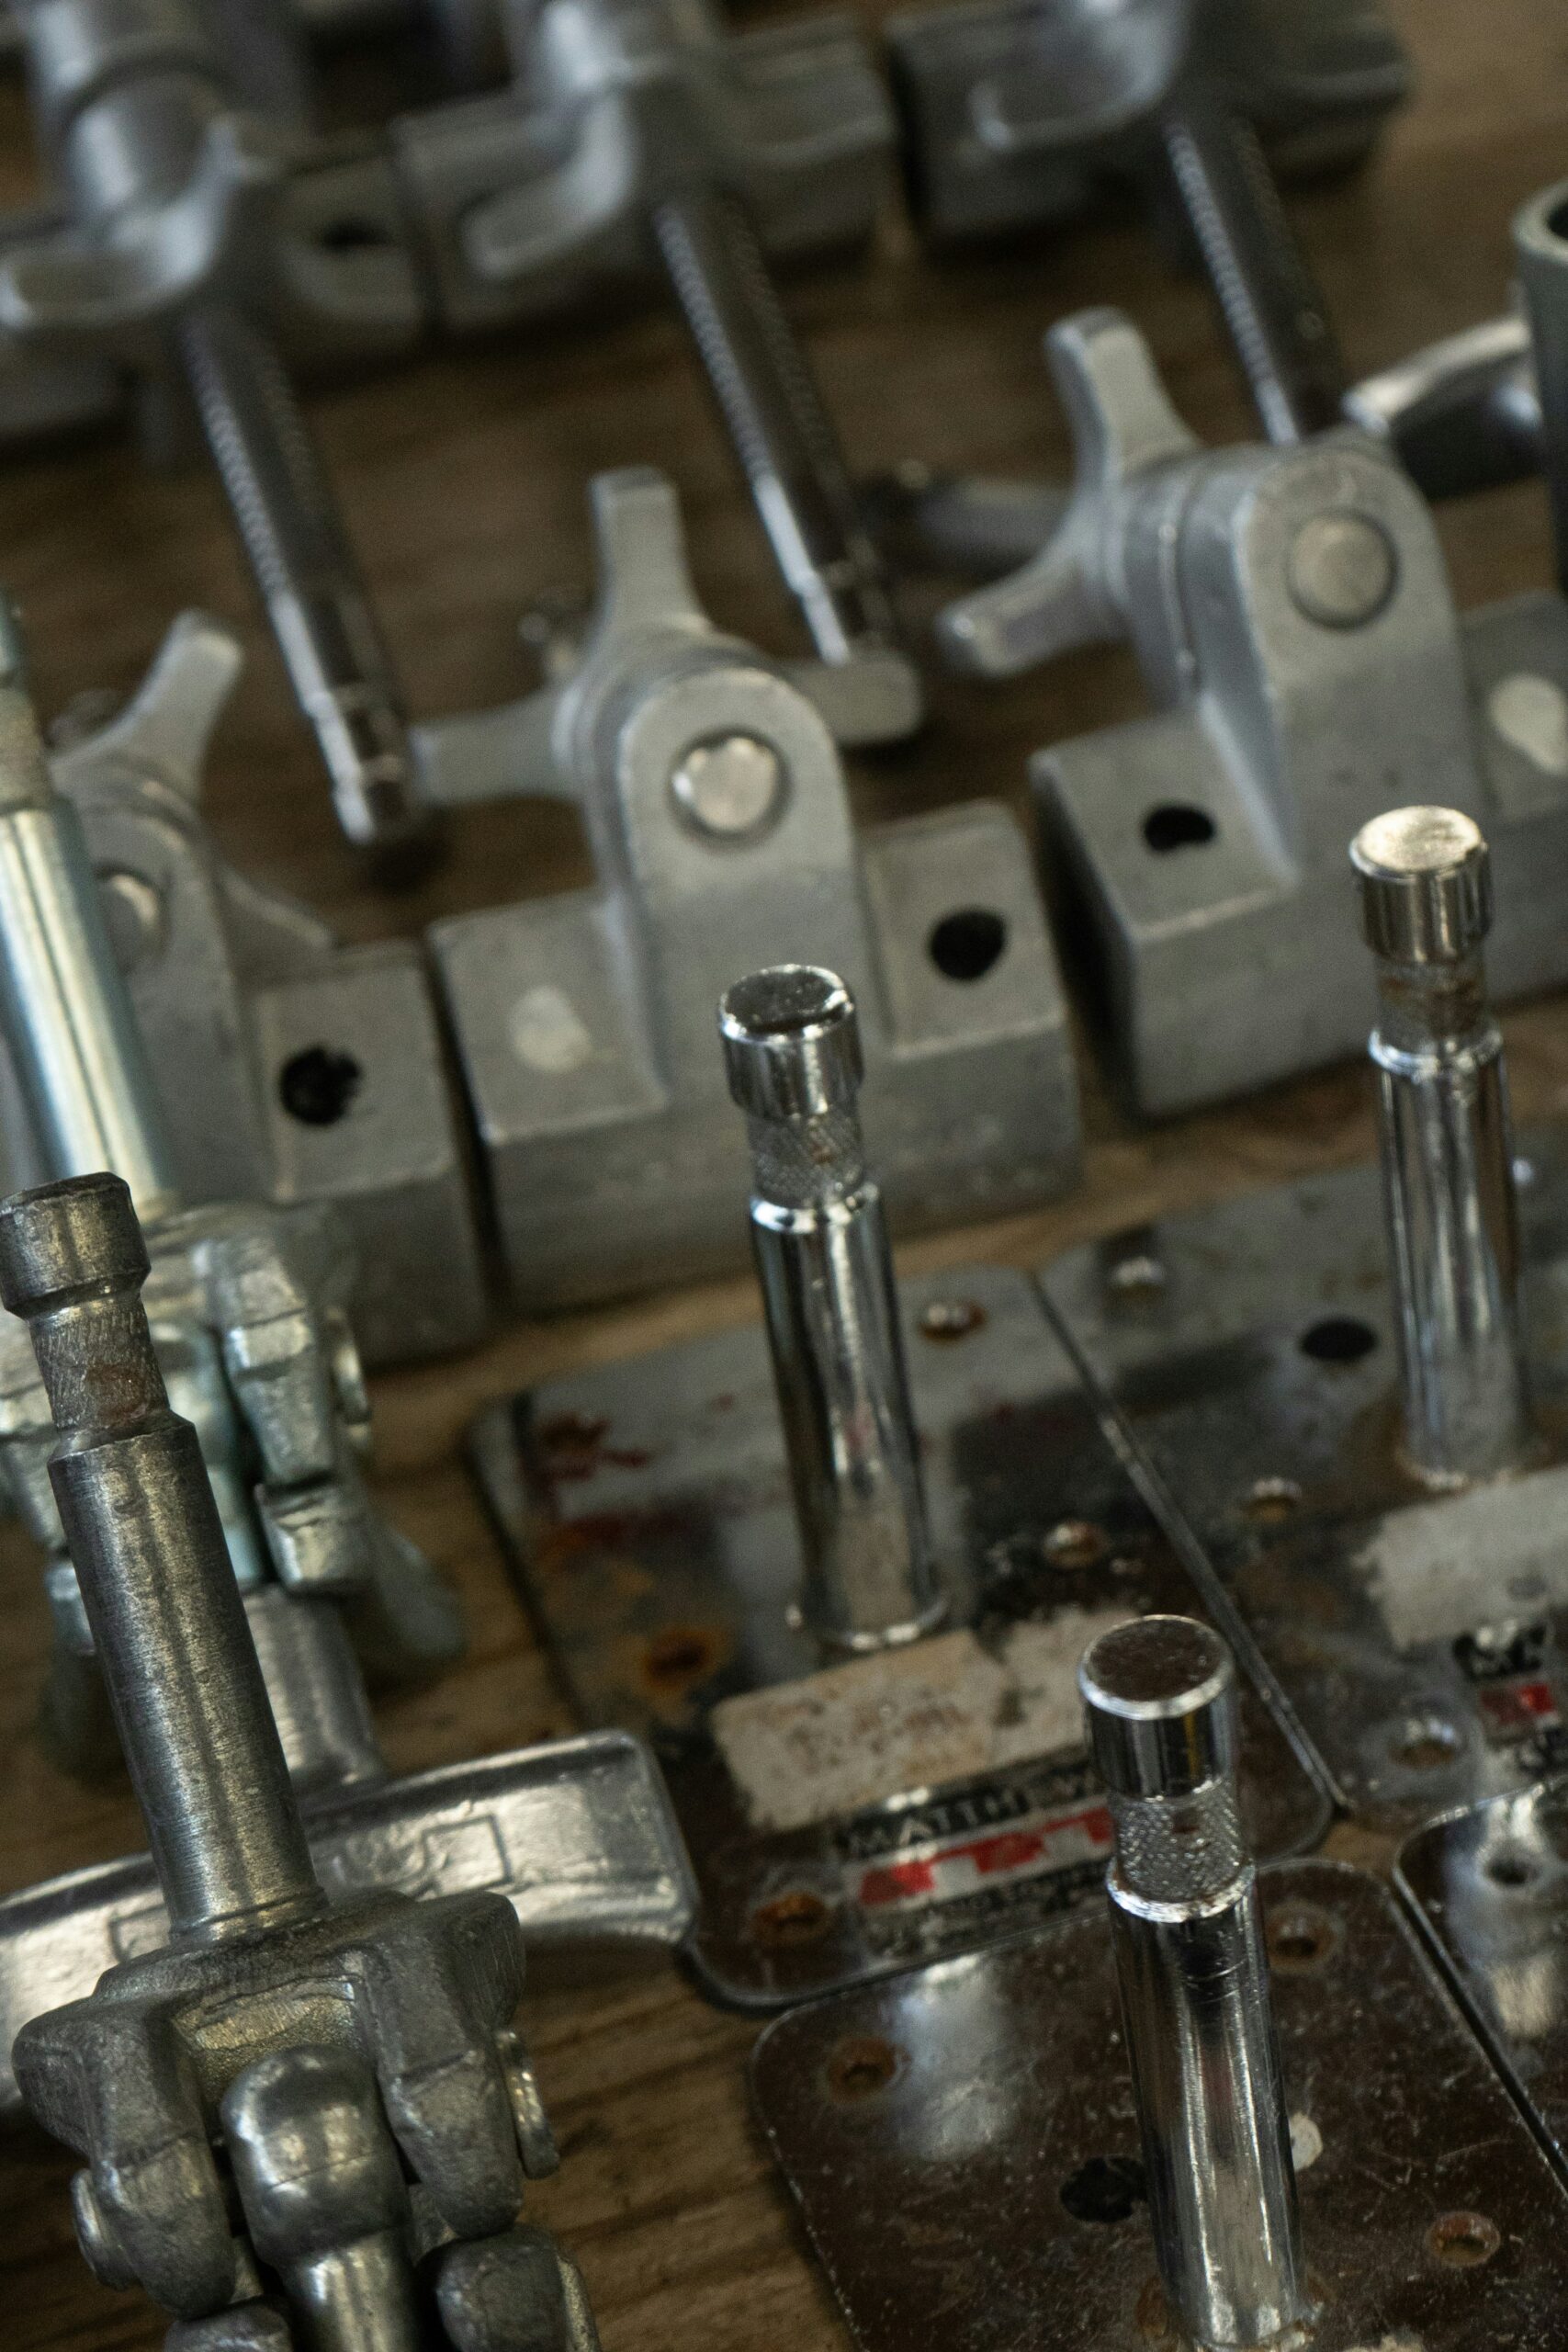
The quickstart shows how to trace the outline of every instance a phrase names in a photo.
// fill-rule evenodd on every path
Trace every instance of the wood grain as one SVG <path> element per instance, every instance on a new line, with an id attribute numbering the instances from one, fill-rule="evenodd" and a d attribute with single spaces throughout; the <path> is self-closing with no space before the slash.
<path id="1" fill-rule="evenodd" d="M 698 581 L 721 621 L 783 650 L 798 640 L 675 322 L 657 311 L 496 341 L 313 396 L 312 413 L 417 713 L 502 699 L 528 681 L 514 627 L 530 600 L 586 580 L 583 481 L 594 468 L 655 460 L 682 488 Z M 309 899 L 355 938 L 413 932 L 434 914 L 586 878 L 575 820 L 546 803 L 464 818 L 448 867 L 409 898 L 376 896 L 337 835 L 208 477 L 152 475 L 109 442 L 53 452 L 0 469 L 0 574 L 25 602 L 39 695 L 51 711 L 87 686 L 130 687 L 179 607 L 200 603 L 240 628 L 252 657 L 219 742 L 208 804 L 220 838 L 243 867 Z M 671 1974 L 599 1990 L 541 1989 L 526 2018 L 567 2161 L 534 2205 L 582 2258 L 609 2352 L 822 2352 L 845 2341 L 749 2123 L 742 2071 L 753 2028 L 714 2012 Z M 1213 439 L 1240 437 L 1248 421 L 1201 288 L 1171 277 L 1134 221 L 934 267 L 890 207 L 872 266 L 814 277 L 789 294 L 856 466 L 870 469 L 915 453 L 938 465 L 1059 472 L 1066 452 L 1038 357 L 1041 331 L 1066 310 L 1113 299 L 1148 331 L 1184 413 Z M 1424 73 L 1421 98 L 1360 180 L 1302 198 L 1296 209 L 1358 373 L 1502 307 L 1513 208 L 1568 168 L 1568 32 L 1558 0 L 1406 0 L 1398 13 Z M 383 1499 L 460 1589 L 474 1633 L 469 1662 L 437 1689 L 385 1708 L 380 1726 L 396 1768 L 474 1755 L 570 1727 L 461 1469 L 461 1430 L 479 1401 L 533 1380 L 750 1316 L 744 1283 L 541 1323 L 513 1323 L 470 1357 L 377 1384 Z M 1365 1154 L 1372 1137 L 1364 1078 L 1348 1069 L 1156 1131 L 1130 1128 L 1088 1071 L 1089 1149 L 1085 1186 L 1051 1212 L 915 1246 L 907 1262 L 930 1267 L 984 1254 L 1021 1262 L 1114 1225 Z M 859 764 L 852 789 L 868 818 L 977 794 L 1019 797 L 1024 755 L 1044 739 L 1137 706 L 1129 662 L 1097 654 L 999 690 L 938 681 L 935 723 L 919 743 Z M 47 1766 L 30 1729 L 47 1625 L 33 1564 L 14 1530 L 0 1532 L 0 1888 L 128 1849 L 139 1833 L 124 1792 L 76 1789 Z M 0 2155 L 0 2336 L 17 2352 L 155 2345 L 161 2322 L 141 2299 L 98 2290 L 75 2256 L 65 2208 L 66 2162 L 39 2146 Z M 1450 510 L 1441 525 L 1463 602 L 1529 588 L 1549 577 L 1542 500 L 1527 487 Z M 1516 1094 L 1525 1118 L 1568 1110 L 1568 1030 L 1553 1001 L 1508 1020 Z M 27 184 L 25 125 L 14 93 L 0 93 L 0 187 L 9 200 Z"/>

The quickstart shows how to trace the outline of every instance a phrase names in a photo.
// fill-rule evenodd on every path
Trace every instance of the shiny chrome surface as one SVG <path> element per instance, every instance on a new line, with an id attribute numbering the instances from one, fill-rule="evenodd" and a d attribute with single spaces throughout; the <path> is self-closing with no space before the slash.
<path id="1" fill-rule="evenodd" d="M 946 2352 L 1168 2352 L 1185 2340 L 1154 2272 L 1134 2101 L 1122 2046 L 1111 1941 L 1103 1912 L 796 2010 L 768 2027 L 752 2058 L 753 2099 L 859 2352 L 903 2352 L 929 2343 Z M 1295 2134 L 1311 2314 L 1270 2352 L 1461 2352 L 1555 2342 L 1568 2290 L 1568 2201 L 1512 2101 L 1379 1883 L 1339 1864 L 1309 1861 L 1263 1871 L 1259 1883 L 1286 2092 Z"/>
<path id="2" fill-rule="evenodd" d="M 1222 1639 L 1191 1619 L 1153 1617 L 1100 1636 L 1078 1668 L 1092 1754 L 1110 1794 L 1116 1851 L 1107 1882 L 1127 2048 L 1138 2114 L 1156 2255 L 1168 2303 L 1183 2326 L 1203 2346 L 1255 2346 L 1304 2315 L 1306 2301 L 1295 2184 L 1256 1873 L 1240 1835 L 1235 1773 L 1237 1734 L 1235 1669 Z"/>
<path id="3" fill-rule="evenodd" d="M 126 1185 L 116 1176 L 79 1176 L 0 1205 L 0 1297 L 28 1321 L 60 1437 L 50 1471 L 126 1758 L 147 1826 L 174 1939 L 217 1939 L 307 1911 L 322 1901 L 195 1430 L 170 1412 L 139 1294 L 149 1265 Z"/>
<path id="4" fill-rule="evenodd" d="M 938 1623 L 946 1606 L 932 1561 L 887 1227 L 879 1188 L 867 1169 L 857 1098 L 863 1073 L 854 1002 L 837 976 L 813 967 L 784 966 L 755 973 L 728 991 L 718 1019 L 732 1096 L 747 1115 L 752 1166 L 751 1231 L 803 1554 L 800 1610 L 806 1626 L 830 1646 L 864 1651 L 913 1639 Z"/>
<path id="5" fill-rule="evenodd" d="M 1399 1333 L 1405 1453 L 1420 1475 L 1439 1485 L 1487 1477 L 1527 1463 L 1533 1442 L 1519 1301 L 1519 1242 L 1503 1038 L 1487 1000 L 1482 951 L 1492 916 L 1488 850 L 1475 821 L 1453 809 L 1414 808 L 1393 811 L 1364 826 L 1351 845 L 1365 931 L 1376 960 L 1380 1012 L 1369 1046 L 1378 1080 L 1381 1148 L 1391 1276 Z"/>
<path id="6" fill-rule="evenodd" d="M 153 1082 L 108 933 L 76 809 L 54 792 L 24 676 L 24 660 L 12 613 L 0 614 L 0 1022 L 52 1172 L 64 1177 L 112 1168 L 125 1179 L 139 1214 L 154 1217 L 174 1204 L 176 1181 Z"/>

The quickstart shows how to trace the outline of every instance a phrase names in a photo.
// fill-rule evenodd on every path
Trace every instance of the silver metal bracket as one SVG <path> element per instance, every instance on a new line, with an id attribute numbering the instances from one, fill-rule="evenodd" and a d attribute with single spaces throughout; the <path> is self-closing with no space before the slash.
<path id="1" fill-rule="evenodd" d="M 1174 1540 L 1216 1576 L 1248 1627 L 1269 1677 L 1348 1809 L 1382 1827 L 1411 1827 L 1446 1807 L 1520 1790 L 1568 1759 L 1568 1595 L 1556 1532 L 1568 1507 L 1568 1469 L 1562 1441 L 1568 1291 L 1562 1143 L 1540 1136 L 1524 1142 L 1525 1329 L 1541 1440 L 1539 1462 L 1519 1474 L 1446 1491 L 1422 1480 L 1402 1457 L 1400 1386 L 1377 1171 L 1359 1168 L 1122 1233 L 1043 1269 L 1044 1290 Z"/>
<path id="2" fill-rule="evenodd" d="M 471 1442 L 479 1476 L 530 1607 L 581 1719 L 639 1731 L 659 1753 L 703 1890 L 694 1962 L 716 1998 L 767 2008 L 976 1945 L 1100 1897 L 1111 1822 L 1086 1758 L 1075 1676 L 1081 1650 L 1099 1630 L 1151 1610 L 1226 1612 L 1223 1599 L 1195 1587 L 1108 1442 L 1027 1277 L 975 1266 L 904 1285 L 901 1302 L 936 1565 L 950 1599 L 944 1631 L 834 1666 L 792 1616 L 801 1564 L 766 1344 L 759 1329 L 732 1331 L 555 1383 L 481 1417 Z M 1274 1855 L 1310 1844 L 1325 1826 L 1325 1804 L 1263 1704 L 1247 1693 L 1244 1802 L 1249 1837 Z"/>
<path id="3" fill-rule="evenodd" d="M 1243 1092 L 1354 1051 L 1371 1025 L 1371 990 L 1343 866 L 1346 841 L 1362 822 L 1402 801 L 1440 803 L 1473 816 L 1492 843 L 1500 920 L 1491 949 L 1493 988 L 1504 999 L 1557 983 L 1568 971 L 1568 949 L 1555 915 L 1568 879 L 1568 604 L 1557 594 L 1529 594 L 1459 618 L 1428 509 L 1384 447 L 1348 430 L 1292 448 L 1201 451 L 1170 407 L 1143 338 L 1114 311 L 1069 320 L 1047 342 L 1078 446 L 1078 481 L 1060 529 L 1022 571 L 950 606 L 941 624 L 945 649 L 962 666 L 1002 676 L 1085 643 L 1130 640 L 1155 707 L 1149 715 L 1046 748 L 1032 763 L 1032 782 L 1120 1079 L 1139 1112 L 1162 1116 Z"/>
<path id="4" fill-rule="evenodd" d="M 1568 1782 L 1560 1776 L 1533 1788 L 1446 1815 L 1408 1837 L 1396 1858 L 1395 1880 L 1528 2117 L 1532 2120 L 1560 2173 L 1568 2176 Z"/>
<path id="5" fill-rule="evenodd" d="M 1078 0 L 980 0 L 978 5 L 904 9 L 886 23 L 893 72 L 908 120 L 917 208 L 933 235 L 946 241 L 1055 224 L 1086 209 L 1111 176 L 1134 171 L 1191 48 L 1213 51 L 1228 104 L 1258 130 L 1274 167 L 1288 175 L 1314 176 L 1352 168 L 1366 157 L 1389 115 L 1410 96 L 1412 66 L 1379 0 L 1270 0 L 1267 6 L 1238 6 L 1234 0 L 1136 0 L 1108 9 Z"/>
<path id="6" fill-rule="evenodd" d="M 461 1123 L 422 951 L 405 941 L 345 946 L 304 906 L 250 883 L 220 860 L 198 813 L 199 779 L 210 736 L 239 671 L 239 646 L 217 622 L 191 614 L 175 623 L 139 694 L 109 725 L 54 758 L 53 780 L 79 809 L 164 1107 L 184 1193 L 194 1202 L 251 1199 L 336 1210 L 357 1261 L 348 1307 L 363 1357 L 374 1365 L 471 1343 L 487 1322 L 486 1283 L 468 1188 Z M 5 1136 L 4 1190 L 37 1181 L 26 1122 L 7 1069 L 0 1071 Z"/>
<path id="7" fill-rule="evenodd" d="M 726 987 L 770 960 L 823 964 L 852 986 L 866 1037 L 866 1132 L 893 1217 L 907 1227 L 1016 1208 L 1070 1185 L 1079 1165 L 1077 1091 L 1065 1001 L 1022 835 L 1010 813 L 985 802 L 855 834 L 838 749 L 880 729 L 889 673 L 876 663 L 782 665 L 716 629 L 696 602 L 671 486 L 641 468 L 599 478 L 592 492 L 601 578 L 599 607 L 570 676 L 506 708 L 415 729 L 426 791 L 437 803 L 545 793 L 580 806 L 598 871 L 597 887 L 443 921 L 429 934 L 516 1296 L 525 1306 L 555 1306 L 737 1266 L 745 1253 L 745 1147 L 713 1045 L 713 1009 Z"/>
<path id="8" fill-rule="evenodd" d="M 500 1893 L 509 1898 L 526 1934 L 531 1971 L 547 1973 L 553 1956 L 580 1981 L 584 1965 L 626 1965 L 667 1959 L 685 1941 L 694 1924 L 696 1896 L 687 1860 L 658 1771 L 641 1744 L 618 1733 L 596 1733 L 422 1772 L 340 1793 L 306 1813 L 311 1853 L 328 1894 L 339 1900 L 380 1888 L 412 1896 Z M 20 2028 L 50 2008 L 87 1996 L 106 1970 L 158 1951 L 167 1942 L 167 1918 L 150 1857 L 141 1855 L 72 1872 L 0 1900 L 0 2128 L 15 2128 L 24 2115 L 9 2053 Z"/>
<path id="9" fill-rule="evenodd" d="M 1061 2352 L 1139 2352 L 1178 2343 L 1156 2272 L 1108 1920 L 1099 1915 L 794 2012 L 768 2027 L 752 2059 L 752 2092 L 773 2150 L 861 2352 L 893 2352 L 930 2334 L 934 2312 L 948 2352 L 996 2352 L 1026 2342 Z M 1562 2189 L 1386 1893 L 1367 1874 L 1320 1861 L 1278 1865 L 1260 1877 L 1311 2301 L 1307 2323 L 1276 2339 L 1281 2347 L 1463 2352 L 1508 2339 L 1550 2341 L 1568 2285 Z"/>

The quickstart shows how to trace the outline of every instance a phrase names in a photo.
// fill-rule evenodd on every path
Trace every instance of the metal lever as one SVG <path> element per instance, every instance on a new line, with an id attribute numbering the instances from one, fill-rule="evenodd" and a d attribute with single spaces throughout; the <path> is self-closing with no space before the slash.
<path id="1" fill-rule="evenodd" d="M 1238 1727 L 1235 1668 L 1225 1643 L 1210 1628 L 1187 1617 L 1152 1616 L 1100 1634 L 1080 1662 L 1079 1684 L 1094 1764 L 1109 1792 L 1116 1849 L 1107 1881 L 1128 2052 L 1142 2136 L 1156 2256 L 1169 2306 L 1180 2330 L 1202 2346 L 1258 2346 L 1303 2316 L 1305 2299 L 1293 2170 L 1256 1875 L 1238 1822 L 1236 1787 Z"/>
<path id="2" fill-rule="evenodd" d="M 126 1184 L 108 1174 L 74 1177 L 0 1204 L 0 1299 L 27 1321 L 60 1438 L 50 1474 L 175 1938 L 209 1941 L 307 1914 L 323 1903 L 194 1428 L 170 1411 L 139 1293 L 150 1266 Z"/>
<path id="3" fill-rule="evenodd" d="M 1453 809 L 1412 806 L 1364 825 L 1351 847 L 1365 934 L 1376 958 L 1380 1009 L 1370 1047 L 1378 1080 L 1385 1215 L 1399 1333 L 1405 1453 L 1421 1475 L 1444 1485 L 1493 1476 L 1524 1463 L 1534 1443 L 1519 1299 L 1519 1245 L 1504 1045 L 1486 997 L 1482 949 L 1493 918 L 1488 848 L 1473 820 Z"/>
<path id="4" fill-rule="evenodd" d="M 951 605 L 938 618 L 937 632 L 945 658 L 956 668 L 991 676 L 1010 676 L 1077 647 L 1119 641 L 1129 633 L 1121 548 L 1127 501 L 1147 478 L 1198 453 L 1200 445 L 1171 405 L 1145 341 L 1121 312 L 1102 308 L 1061 322 L 1045 338 L 1046 356 L 1072 429 L 1076 462 L 1075 485 L 1062 522 L 1048 542 L 1016 573 Z"/>
<path id="5" fill-rule="evenodd" d="M 867 1171 L 856 1100 L 863 1074 L 854 1002 L 837 976 L 817 967 L 784 965 L 756 973 L 728 990 L 720 1006 L 719 1023 L 730 1093 L 747 1116 L 753 1170 L 750 1236 L 763 1302 L 803 1552 L 802 1619 L 830 1646 L 862 1652 L 915 1639 L 940 1622 L 946 1606 L 932 1561 L 888 1235 L 879 1190 Z"/>

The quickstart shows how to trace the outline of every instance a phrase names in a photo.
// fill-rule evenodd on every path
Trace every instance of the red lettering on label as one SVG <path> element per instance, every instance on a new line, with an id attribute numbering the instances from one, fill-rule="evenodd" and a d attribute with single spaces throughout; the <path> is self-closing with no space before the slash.
<path id="1" fill-rule="evenodd" d="M 854 1890 L 857 1900 L 866 1908 L 953 1897 L 969 1890 L 977 1881 L 1040 1874 L 1073 1865 L 1110 1850 L 1112 1832 L 1109 1811 L 1102 1803 L 1065 1815 L 1042 1815 L 1002 1830 L 952 1843 L 933 1842 L 925 1849 L 865 1871 Z"/>

